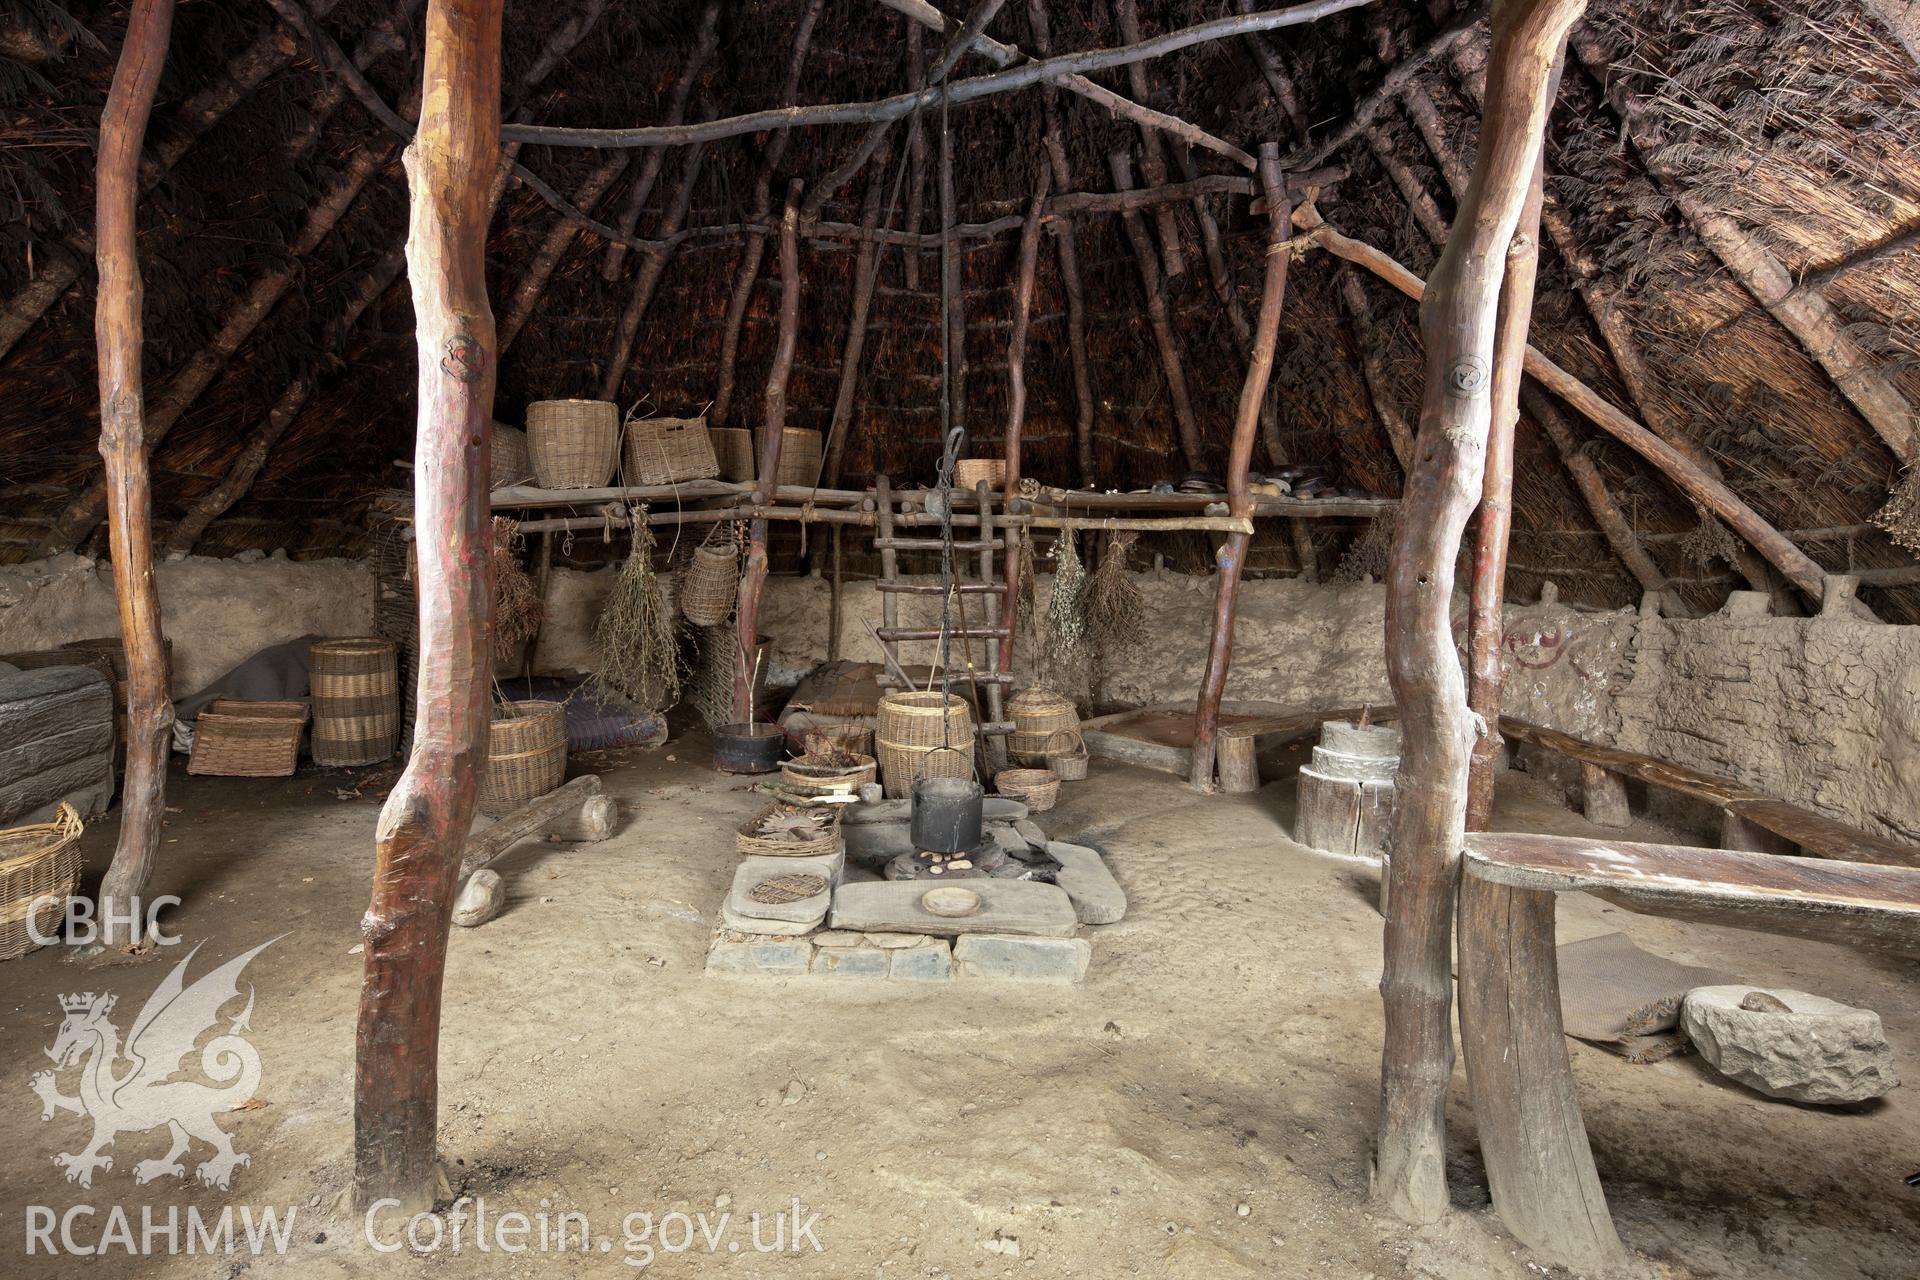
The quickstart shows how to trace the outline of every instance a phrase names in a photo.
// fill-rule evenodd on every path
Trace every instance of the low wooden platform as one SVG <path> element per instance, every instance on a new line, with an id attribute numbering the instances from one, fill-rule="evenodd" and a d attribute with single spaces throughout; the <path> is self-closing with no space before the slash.
<path id="1" fill-rule="evenodd" d="M 1194 709 L 1192 702 L 1164 703 L 1090 719 L 1080 726 L 1089 754 L 1185 777 L 1190 772 Z M 1321 723 L 1331 719 L 1356 719 L 1363 713 L 1360 707 L 1307 709 L 1270 702 L 1229 700 L 1221 703 L 1220 738 L 1251 739 L 1255 752 L 1318 733 Z M 1374 721 L 1391 718 L 1374 709 Z"/>
<path id="2" fill-rule="evenodd" d="M 1729 817 L 1731 830 L 1744 826 L 1769 832 L 1814 857 L 1881 865 L 1920 868 L 1920 849 L 1889 840 L 1776 798 L 1769 797 L 1729 780 L 1654 758 L 1597 744 L 1517 719 L 1502 717 L 1500 725 L 1503 735 L 1558 752 L 1581 763 L 1693 797 L 1720 808 Z"/>

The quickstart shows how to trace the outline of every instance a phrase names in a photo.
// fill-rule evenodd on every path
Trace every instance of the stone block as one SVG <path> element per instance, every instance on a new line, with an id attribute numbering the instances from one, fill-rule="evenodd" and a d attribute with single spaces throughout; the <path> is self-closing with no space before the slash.
<path id="1" fill-rule="evenodd" d="M 734 912 L 723 902 L 719 914 L 721 926 L 727 930 L 750 935 L 775 936 L 796 936 L 812 932 L 819 922 L 797 922 L 765 920 L 742 916 Z"/>
<path id="2" fill-rule="evenodd" d="M 945 941 L 927 939 L 923 945 L 889 951 L 890 962 L 889 977 L 899 981 L 946 981 L 952 977 L 952 952 Z"/>
<path id="3" fill-rule="evenodd" d="M 1061 842 L 1049 842 L 1046 852 L 1062 865 L 1054 883 L 1068 894 L 1079 922 L 1086 924 L 1111 924 L 1123 919 L 1127 909 L 1127 898 L 1099 853 L 1092 848 Z"/>
<path id="4" fill-rule="evenodd" d="M 812 957 L 811 972 L 817 975 L 857 978 L 885 978 L 889 971 L 889 953 L 882 949 L 862 946 L 849 948 L 817 949 Z"/>
<path id="5" fill-rule="evenodd" d="M 1046 938 L 990 934 L 967 934 L 954 943 L 953 957 L 958 977 L 970 979 L 983 978 L 1071 983 L 1083 978 L 1090 964 L 1092 949 L 1088 940 L 1077 938 Z"/>
<path id="6" fill-rule="evenodd" d="M 772 976 L 804 975 L 808 972 L 814 948 L 806 938 L 736 938 L 723 935 L 715 936 L 707 955 L 706 969 L 710 972 Z"/>
<path id="7" fill-rule="evenodd" d="M 1725 985 L 1695 988 L 1687 994 L 1681 1018 L 1683 1028 L 1705 1060 L 1723 1074 L 1766 1095 L 1805 1103 L 1828 1104 L 1855 1103 L 1884 1095 L 1899 1084 L 1879 1014 L 1799 991 Z"/>

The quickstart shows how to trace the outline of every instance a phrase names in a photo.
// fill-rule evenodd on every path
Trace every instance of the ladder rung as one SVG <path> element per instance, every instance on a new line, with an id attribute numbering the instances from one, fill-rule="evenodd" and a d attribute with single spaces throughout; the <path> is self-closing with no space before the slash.
<path id="1" fill-rule="evenodd" d="M 938 584 L 903 583 L 882 580 L 874 582 L 876 591 L 903 594 L 942 595 L 946 589 Z M 1005 590 L 1000 583 L 955 583 L 958 592 L 962 594 L 997 595 Z"/>
<path id="2" fill-rule="evenodd" d="M 880 627 L 875 633 L 880 640 L 885 642 L 906 641 L 929 641 L 941 639 L 943 632 L 938 628 Z M 1001 639 L 1009 636 L 1009 628 L 1002 626 L 955 628 L 943 633 L 955 639 Z"/>
<path id="3" fill-rule="evenodd" d="M 875 537 L 873 544 L 877 550 L 912 551 L 940 551 L 945 544 L 938 538 Z M 1004 542 L 996 536 L 990 543 L 979 540 L 957 541 L 951 545 L 954 552 L 975 552 L 985 550 L 1004 550 Z"/>

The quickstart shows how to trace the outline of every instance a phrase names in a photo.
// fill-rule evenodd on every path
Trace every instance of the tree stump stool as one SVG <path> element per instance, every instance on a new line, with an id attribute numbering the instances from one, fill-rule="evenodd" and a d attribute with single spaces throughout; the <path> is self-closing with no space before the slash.
<path id="1" fill-rule="evenodd" d="M 1399 763 L 1400 733 L 1396 726 L 1364 726 L 1338 720 L 1325 722 L 1310 762 L 1298 771 L 1298 839 L 1302 844 L 1331 853 L 1383 858 L 1393 803 L 1393 779 Z"/>

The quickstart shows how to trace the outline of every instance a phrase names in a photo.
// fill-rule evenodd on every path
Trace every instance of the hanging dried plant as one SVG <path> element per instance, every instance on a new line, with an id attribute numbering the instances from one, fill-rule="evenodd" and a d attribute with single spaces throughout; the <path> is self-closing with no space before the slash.
<path id="1" fill-rule="evenodd" d="M 1357 584 L 1369 578 L 1377 580 L 1384 579 L 1388 564 L 1396 523 L 1396 511 L 1390 511 L 1385 515 L 1374 518 L 1350 546 L 1330 580 L 1334 584 Z"/>
<path id="2" fill-rule="evenodd" d="M 1872 523 L 1887 532 L 1892 542 L 1910 551 L 1920 552 L 1920 466 L 1910 466 L 1892 490 L 1887 504 L 1869 518 Z"/>
<path id="3" fill-rule="evenodd" d="M 1074 531 L 1062 528 L 1055 545 L 1055 566 L 1052 588 L 1044 614 L 1045 647 L 1051 681 L 1061 692 L 1070 692 L 1080 684 L 1087 660 L 1086 597 L 1088 577 L 1077 551 Z"/>
<path id="4" fill-rule="evenodd" d="M 670 596 L 653 567 L 655 539 L 641 507 L 634 512 L 632 548 L 597 623 L 594 640 L 597 657 L 596 683 L 650 710 L 663 710 L 680 701 L 682 677 Z"/>
<path id="5" fill-rule="evenodd" d="M 1090 647 L 1108 662 L 1144 652 L 1148 637 L 1147 612 L 1144 594 L 1127 570 L 1130 551 L 1138 537 L 1137 533 L 1116 530 L 1109 532 L 1103 556 L 1087 583 L 1085 605 L 1086 625 Z"/>
<path id="6" fill-rule="evenodd" d="M 491 554 L 493 575 L 493 655 L 498 662 L 513 659 L 520 646 L 537 634 L 543 614 L 543 603 L 536 585 L 519 562 L 524 540 L 519 533 L 517 521 L 496 516 L 493 521 Z"/>
<path id="7" fill-rule="evenodd" d="M 1702 568 L 1707 568 L 1715 558 L 1730 565 L 1735 562 L 1738 546 L 1733 537 L 1719 521 L 1703 512 L 1698 525 L 1680 541 L 1680 549 L 1689 561 Z"/>
<path id="8" fill-rule="evenodd" d="M 1030 530 L 1021 530 L 1019 537 L 1019 547 L 1016 564 L 1015 605 L 1015 619 L 1016 633 L 1027 643 L 1037 643 L 1036 618 L 1036 597 L 1037 569 L 1035 543 Z"/>

